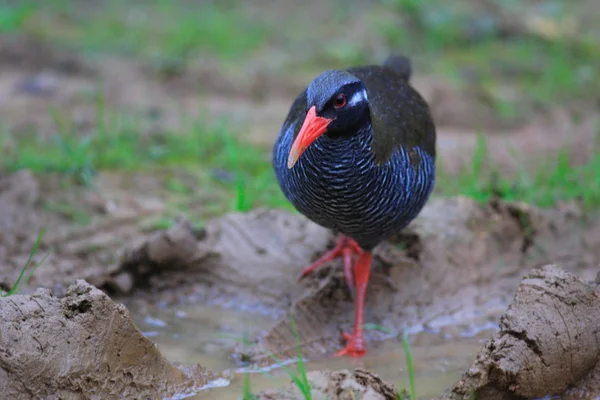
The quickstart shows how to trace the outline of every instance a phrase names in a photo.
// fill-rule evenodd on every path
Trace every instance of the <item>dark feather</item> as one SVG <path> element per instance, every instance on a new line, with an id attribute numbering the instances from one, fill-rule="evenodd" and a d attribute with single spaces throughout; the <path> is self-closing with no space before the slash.
<path id="1" fill-rule="evenodd" d="M 383 66 L 388 69 L 394 72 L 407 82 L 409 82 L 412 75 L 412 67 L 410 59 L 408 57 L 401 55 L 394 55 L 392 54 L 384 61 Z"/>
<path id="2" fill-rule="evenodd" d="M 282 128 L 283 132 L 287 131 L 294 124 L 295 124 L 293 137 L 296 138 L 300 130 L 303 121 L 302 116 L 306 114 L 306 105 L 307 93 L 306 89 L 300 93 L 294 101 L 287 116 Z"/>
<path id="3" fill-rule="evenodd" d="M 406 62 L 394 55 L 394 59 L 389 57 L 386 65 L 379 66 L 375 65 L 349 68 L 348 71 L 358 77 L 365 85 L 369 98 L 371 121 L 374 133 L 374 137 L 372 147 L 378 164 L 385 163 L 402 144 L 410 153 L 416 146 L 435 157 L 436 153 L 436 134 L 434 122 L 427 104 L 419 94 L 409 83 L 406 78 L 410 77 L 410 64 L 406 68 Z"/>

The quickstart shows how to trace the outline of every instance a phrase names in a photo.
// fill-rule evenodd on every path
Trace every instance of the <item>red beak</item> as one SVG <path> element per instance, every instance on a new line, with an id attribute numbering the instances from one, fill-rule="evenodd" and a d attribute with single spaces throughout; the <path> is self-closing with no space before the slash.
<path id="1" fill-rule="evenodd" d="M 320 136 L 325 132 L 332 119 L 325 118 L 316 116 L 316 112 L 315 105 L 309 109 L 303 124 L 293 144 L 288 157 L 288 168 L 291 169 L 306 149 Z"/>

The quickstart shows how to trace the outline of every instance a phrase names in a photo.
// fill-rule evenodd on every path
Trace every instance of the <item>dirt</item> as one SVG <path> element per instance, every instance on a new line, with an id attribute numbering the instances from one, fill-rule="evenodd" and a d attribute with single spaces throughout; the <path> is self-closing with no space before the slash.
<path id="1" fill-rule="evenodd" d="M 579 392 L 585 396 L 594 393 L 600 393 L 600 381 L 590 382 L 588 375 L 593 374 L 600 359 L 600 299 L 597 283 L 586 282 L 554 265 L 550 265 L 529 272 L 523 279 L 510 306 L 500 320 L 499 330 L 485 345 L 470 368 L 452 390 L 452 398 L 468 398 L 474 390 L 476 398 L 489 399 L 539 398 L 548 395 L 560 395 L 569 389 L 569 394 L 573 395 Z M 583 388 L 578 387 L 581 381 Z"/>
<path id="2" fill-rule="evenodd" d="M 341 330 L 352 328 L 353 303 L 337 264 L 325 268 L 299 283 L 297 279 L 300 271 L 333 243 L 333 235 L 299 215 L 283 211 L 259 209 L 246 214 L 234 213 L 210 221 L 201 229 L 183 219 L 170 229 L 144 234 L 135 225 L 136 217 L 121 218 L 72 231 L 50 229 L 33 261 L 39 261 L 48 249 L 53 249 L 49 257 L 33 276 L 26 289 L 41 286 L 62 294 L 74 279 L 81 278 L 113 295 L 142 298 L 169 303 L 203 301 L 271 315 L 279 320 L 260 338 L 255 349 L 236 350 L 236 358 L 266 362 L 264 350 L 271 351 L 280 356 L 290 356 L 294 351 L 295 339 L 290 326 L 290 316 L 296 320 L 305 355 L 310 358 L 324 357 L 341 345 Z M 366 320 L 397 331 L 409 326 L 436 329 L 444 325 L 471 322 L 482 307 L 495 311 L 496 318 L 504 310 L 521 276 L 529 269 L 557 261 L 571 272 L 590 275 L 600 259 L 600 224 L 596 222 L 585 224 L 576 210 L 540 210 L 524 205 L 497 201 L 481 206 L 469 199 L 458 197 L 451 199 L 433 199 L 409 228 L 400 235 L 376 248 L 374 269 L 368 291 Z M 62 226 L 39 207 L 39 185 L 31 174 L 23 171 L 0 179 L 1 226 L 0 247 L 0 281 L 5 291 L 15 282 L 42 226 Z M 380 332 L 367 331 L 367 339 L 371 344 L 386 336 Z"/>
<path id="3" fill-rule="evenodd" d="M 330 233 L 297 215 L 275 210 L 257 210 L 247 214 L 232 214 L 210 221 L 203 229 L 194 229 L 188 221 L 182 221 L 171 229 L 154 233 L 130 246 L 111 276 L 113 282 L 104 286 L 107 290 L 134 290 L 137 298 L 149 292 L 155 293 L 154 301 L 209 301 L 242 309 L 268 313 L 281 318 L 249 349 L 237 348 L 234 356 L 240 359 L 268 363 L 267 350 L 281 357 L 292 356 L 295 351 L 295 337 L 290 325 L 290 316 L 296 320 L 304 354 L 311 359 L 325 356 L 341 345 L 341 330 L 350 328 L 353 320 L 353 302 L 345 287 L 339 265 L 328 266 L 299 284 L 296 280 L 301 269 L 333 243 Z M 409 326 L 436 329 L 448 324 L 467 323 L 476 318 L 481 307 L 496 310 L 496 318 L 504 309 L 519 280 L 529 269 L 551 262 L 559 262 L 571 271 L 592 277 L 600 259 L 599 247 L 600 227 L 598 223 L 582 224 L 580 214 L 570 209 L 544 211 L 519 204 L 510 204 L 498 201 L 482 206 L 467 198 L 433 199 L 413 224 L 402 234 L 377 248 L 374 270 L 367 297 L 367 321 L 398 331 Z M 369 330 L 367 340 L 373 345 L 385 335 Z M 126 287 L 117 286 L 116 282 L 128 282 Z"/>
<path id="4" fill-rule="evenodd" d="M 69 287 L 65 297 L 56 297 L 49 289 L 39 289 L 32 295 L 16 295 L 0 299 L 0 391 L 4 398 L 19 399 L 43 398 L 48 399 L 136 398 L 153 399 L 196 390 L 207 383 L 212 374 L 197 366 L 192 368 L 178 367 L 164 359 L 154 344 L 143 336 L 133 323 L 126 308 L 122 305 L 113 302 L 106 294 L 82 280 L 78 281 Z"/>
<path id="5" fill-rule="evenodd" d="M 559 259 L 569 270 L 590 275 L 600 259 L 597 249 L 599 224 L 583 229 L 578 226 L 577 219 L 558 212 L 545 213 L 522 205 L 511 205 L 498 202 L 481 207 L 467 198 L 433 199 L 411 226 L 401 235 L 376 249 L 376 261 L 367 294 L 366 320 L 397 332 L 408 327 L 437 329 L 446 325 L 465 323 L 475 320 L 480 309 L 488 309 L 490 316 L 499 316 L 508 303 L 511 295 L 521 276 L 531 268 Z M 268 362 L 265 351 L 273 352 L 281 357 L 292 356 L 295 350 L 295 338 L 290 322 L 290 316 L 296 321 L 304 355 L 312 359 L 325 356 L 341 345 L 341 331 L 351 329 L 353 318 L 353 303 L 344 285 L 340 269 L 337 264 L 333 269 L 325 269 L 302 284 L 310 289 L 293 298 L 288 312 L 257 341 L 258 346 L 251 349 L 239 349 L 241 359 Z M 382 332 L 368 331 L 366 337 L 371 343 L 386 336 Z M 573 235 L 575 229 L 580 230 L 581 234 Z"/>
<path id="6" fill-rule="evenodd" d="M 458 382 L 445 394 L 436 400 L 463 399 L 503 400 L 537 399 L 549 396 L 558 396 L 562 399 L 595 398 L 600 391 L 599 371 L 600 367 L 600 299 L 598 282 L 587 282 L 555 265 L 547 265 L 541 268 L 534 269 L 524 276 L 506 312 L 501 316 L 499 330 L 485 344 L 472 365 Z M 395 387 L 385 383 L 365 370 L 357 369 L 352 373 L 348 371 L 314 371 L 307 375 L 314 399 L 385 399 L 408 398 L 407 392 L 398 393 Z M 302 398 L 295 382 L 282 389 L 264 391 L 259 394 L 259 399 L 280 400 Z"/>
<path id="7" fill-rule="evenodd" d="M 584 282 L 594 280 L 600 261 L 600 224 L 597 218 L 587 218 L 575 207 L 544 211 L 522 204 L 495 201 L 481 206 L 468 198 L 433 199 L 406 231 L 376 249 L 374 268 L 367 296 L 366 321 L 398 332 L 406 328 L 435 330 L 450 326 L 467 326 L 480 318 L 483 309 L 487 319 L 498 320 L 509 303 L 521 277 L 527 275 L 506 315 L 501 320 L 501 329 L 484 350 L 460 388 L 477 387 L 484 394 L 498 387 L 513 396 L 535 397 L 539 392 L 527 392 L 551 380 L 559 391 L 577 381 L 573 390 L 596 391 L 598 371 L 594 369 L 596 354 L 587 352 L 596 341 L 594 329 L 580 333 L 569 331 L 572 342 L 563 334 L 565 326 L 593 326 L 594 320 L 568 319 L 562 306 L 596 319 L 594 298 L 584 303 L 585 285 L 568 273 L 578 274 Z M 298 215 L 276 210 L 256 210 L 246 214 L 234 213 L 210 221 L 201 229 L 184 220 L 167 230 L 144 234 L 130 222 L 126 236 L 118 224 L 93 225 L 74 232 L 58 228 L 43 239 L 37 262 L 48 248 L 54 249 L 25 290 L 38 286 L 54 289 L 54 297 L 47 291 L 38 292 L 34 298 L 52 299 L 54 306 L 41 304 L 53 314 L 63 309 L 77 291 L 66 288 L 76 277 L 84 278 L 111 295 L 131 297 L 153 303 L 170 304 L 199 301 L 270 315 L 278 320 L 254 340 L 254 346 L 236 346 L 231 353 L 235 360 L 271 364 L 267 350 L 283 358 L 295 355 L 295 336 L 289 323 L 292 315 L 296 322 L 304 356 L 310 359 L 327 357 L 341 346 L 341 331 L 349 329 L 353 321 L 353 304 L 338 264 L 325 267 L 300 283 L 296 280 L 301 270 L 334 242 L 331 233 Z M 54 222 L 57 217 L 40 207 L 40 185 L 30 172 L 24 171 L 0 178 L 1 227 L 0 280 L 5 290 L 15 281 L 40 228 Z M 552 349 L 556 342 L 543 339 L 555 335 L 566 341 L 560 345 L 574 354 L 572 368 Z M 545 305 L 557 296 L 544 295 L 538 287 L 563 288 L 565 305 Z M 517 312 L 553 323 L 538 332 L 539 326 L 519 319 Z M 365 333 L 369 348 L 390 335 L 370 330 Z M 560 263 L 569 273 L 552 270 L 528 272 L 549 263 Z M 516 366 L 537 361 L 541 368 L 525 373 L 515 373 Z M 26 329 L 47 329 L 37 321 Z M 500 356 L 506 356 L 512 363 L 497 363 Z M 91 292 L 109 302 L 96 288 Z M 122 236 L 114 238 L 110 232 L 119 232 Z M 475 371 L 497 371 L 487 375 Z M 101 341 L 103 335 L 91 335 Z"/>
<path id="8" fill-rule="evenodd" d="M 395 388 L 382 381 L 375 375 L 361 369 L 357 369 L 352 372 L 347 370 L 335 371 L 312 371 L 307 374 L 307 378 L 311 388 L 312 398 L 316 400 L 336 399 L 343 400 L 397 400 Z M 288 387 L 277 390 L 270 390 L 261 392 L 257 397 L 260 400 L 291 400 L 303 398 L 301 393 L 296 384 L 290 384 Z"/>
<path id="9" fill-rule="evenodd" d="M 57 293 L 64 293 L 68 285 L 78 278 L 83 279 L 97 286 L 104 286 L 111 278 L 111 274 L 120 267 L 115 262 L 116 256 L 125 242 L 139 236 L 141 228 L 137 224 L 144 215 L 152 212 L 156 207 L 149 199 L 143 204 L 109 204 L 110 210 L 94 211 L 98 218 L 92 221 L 89 226 L 77 226 L 57 213 L 51 212 L 46 209 L 48 198 L 43 186 L 49 182 L 38 180 L 30 171 L 22 170 L 16 173 L 0 175 L 0 287 L 7 291 L 13 286 L 27 261 L 39 234 L 44 231 L 40 245 L 32 260 L 32 264 L 38 263 L 48 254 L 42 268 L 38 269 L 25 289 L 30 291 L 35 287 L 44 287 L 53 289 Z M 97 193 L 91 191 L 70 194 L 72 199 L 76 199 L 77 203 L 92 209 L 99 206 L 106 207 L 108 203 Z"/>

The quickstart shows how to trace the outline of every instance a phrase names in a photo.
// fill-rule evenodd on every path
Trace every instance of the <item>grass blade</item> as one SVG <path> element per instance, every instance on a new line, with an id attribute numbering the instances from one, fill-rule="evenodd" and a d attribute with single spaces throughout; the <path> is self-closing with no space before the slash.
<path id="1" fill-rule="evenodd" d="M 405 353 L 408 372 L 409 374 L 409 380 L 411 400 L 417 400 L 415 381 L 413 364 L 411 351 L 408 338 L 408 332 L 409 331 L 405 330 L 403 336 L 403 345 Z"/>
<path id="2" fill-rule="evenodd" d="M 297 367 L 298 372 L 302 381 L 302 387 L 299 387 L 304 395 L 306 400 L 312 400 L 312 394 L 310 389 L 310 385 L 308 381 L 306 370 L 301 350 L 301 345 L 299 335 L 294 318 L 290 316 L 292 329 L 296 341 L 297 357 L 298 362 Z"/>
<path id="3" fill-rule="evenodd" d="M 18 278 L 14 285 L 8 292 L 4 293 L 0 293 L 0 297 L 7 297 L 12 295 L 17 292 L 22 284 L 26 283 L 38 267 L 46 260 L 49 255 L 49 252 L 45 255 L 41 262 L 36 264 L 31 271 L 27 274 L 25 274 L 40 244 L 42 238 L 45 232 L 45 229 L 42 229 L 33 247 L 25 264 L 22 268 Z M 25 276 L 25 279 L 22 278 Z"/>

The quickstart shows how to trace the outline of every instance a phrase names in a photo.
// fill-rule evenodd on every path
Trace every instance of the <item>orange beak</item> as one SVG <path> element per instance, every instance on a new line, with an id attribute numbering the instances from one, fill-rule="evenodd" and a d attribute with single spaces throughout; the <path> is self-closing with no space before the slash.
<path id="1" fill-rule="evenodd" d="M 303 124 L 293 144 L 288 157 L 288 168 L 291 169 L 306 149 L 320 136 L 325 132 L 332 119 L 325 118 L 316 116 L 316 112 L 315 105 L 309 109 Z"/>

